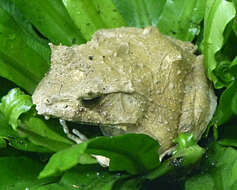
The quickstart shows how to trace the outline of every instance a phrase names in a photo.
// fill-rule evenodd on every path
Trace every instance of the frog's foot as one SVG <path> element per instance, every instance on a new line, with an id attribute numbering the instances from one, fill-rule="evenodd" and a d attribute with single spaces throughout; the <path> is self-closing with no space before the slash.
<path id="1" fill-rule="evenodd" d="M 65 120 L 61 119 L 59 119 L 59 121 L 63 128 L 64 133 L 68 136 L 67 137 L 76 143 L 79 144 L 88 140 L 88 138 L 77 130 L 75 129 L 72 130 L 72 133 L 74 134 L 71 134 Z"/>
<path id="2" fill-rule="evenodd" d="M 88 138 L 83 134 L 76 129 L 73 129 L 72 132 L 74 134 L 71 134 L 65 120 L 61 119 L 59 119 L 59 121 L 63 128 L 64 133 L 68 136 L 67 137 L 76 143 L 79 144 L 88 140 Z M 108 167 L 109 165 L 110 159 L 106 157 L 99 155 L 90 155 L 93 156 L 95 158 L 102 167 Z"/>
<path id="3" fill-rule="evenodd" d="M 95 159 L 96 157 L 96 159 L 100 166 L 101 165 L 103 167 L 109 167 L 110 159 L 104 156 L 98 155 L 96 155 L 92 154 L 91 157 L 92 155 Z"/>
<path id="4" fill-rule="evenodd" d="M 162 162 L 163 158 L 166 156 L 171 156 L 175 149 L 175 147 L 172 147 L 170 148 L 164 152 L 160 154 L 159 152 L 160 156 L 159 157 L 160 162 Z"/>

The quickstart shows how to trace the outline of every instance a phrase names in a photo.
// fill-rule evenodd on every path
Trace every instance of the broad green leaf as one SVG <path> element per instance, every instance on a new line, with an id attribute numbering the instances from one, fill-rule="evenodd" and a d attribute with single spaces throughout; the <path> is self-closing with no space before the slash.
<path id="1" fill-rule="evenodd" d="M 136 177 L 130 176 L 126 174 L 116 173 L 110 173 L 107 169 L 103 168 L 98 165 L 78 165 L 78 166 L 70 170 L 66 171 L 63 175 L 61 179 L 58 183 L 49 184 L 33 190 L 55 190 L 53 189 L 62 190 L 73 189 L 94 190 L 140 190 L 144 181 L 145 180 L 140 177 Z"/>
<path id="2" fill-rule="evenodd" d="M 232 62 L 230 66 L 230 71 L 235 78 L 237 78 L 237 55 L 234 60 Z"/>
<path id="3" fill-rule="evenodd" d="M 49 183 L 55 180 L 51 178 L 40 180 L 36 179 L 39 172 L 42 168 L 43 164 L 35 160 L 30 159 L 26 157 L 20 156 L 22 157 L 15 157 L 11 156 L 13 157 L 0 157 L 0 189 L 5 190 L 20 190 L 31 189 L 34 187 L 38 187 L 45 184 Z"/>
<path id="4" fill-rule="evenodd" d="M 233 138 L 225 138 L 218 141 L 218 143 L 224 146 L 230 146 L 237 147 L 237 141 L 236 136 Z"/>
<path id="5" fill-rule="evenodd" d="M 145 179 L 141 177 L 137 177 L 131 178 L 131 176 L 129 180 L 129 178 L 124 180 L 120 180 L 114 185 L 112 190 L 140 190 L 145 188 L 142 188 L 145 181 Z"/>
<path id="6" fill-rule="evenodd" d="M 73 186 L 72 185 L 69 187 L 65 187 L 64 185 L 56 183 L 49 183 L 51 184 L 44 185 L 38 188 L 31 189 L 34 190 L 72 190 Z"/>
<path id="7" fill-rule="evenodd" d="M 47 153 L 53 152 L 51 150 L 46 148 L 46 147 L 39 146 L 31 142 L 27 139 L 19 136 L 20 137 L 13 137 L 9 136 L 6 138 L 3 139 L 7 139 L 8 145 L 18 150 L 30 152 Z"/>
<path id="8" fill-rule="evenodd" d="M 237 129 L 237 124 L 236 126 L 237 121 L 237 117 L 233 117 L 232 119 L 220 127 L 218 129 L 218 143 L 224 146 L 228 146 L 237 147 Z"/>
<path id="9" fill-rule="evenodd" d="M 235 0 L 233 0 L 233 2 L 235 6 L 236 10 L 237 8 L 237 1 Z"/>
<path id="10" fill-rule="evenodd" d="M 223 124 L 229 120 L 229 119 L 235 115 L 237 115 L 237 57 L 236 57 L 230 66 L 230 71 L 233 75 L 234 79 L 233 81 L 226 89 L 221 95 L 217 109 L 217 110 L 212 121 L 212 125 L 216 126 L 217 127 Z"/>
<path id="11" fill-rule="evenodd" d="M 1 111 L 0 112 L 0 136 L 3 137 L 7 137 L 7 136 L 11 137 L 15 137 L 17 136 L 17 132 L 14 130 L 12 128 L 9 124 L 7 119 L 5 117 Z"/>
<path id="12" fill-rule="evenodd" d="M 233 26 L 233 30 L 237 38 L 237 15 L 234 20 Z M 237 5 L 235 6 L 237 7 Z M 237 10 L 237 8 L 235 9 Z"/>
<path id="13" fill-rule="evenodd" d="M 12 157 L 16 156 L 14 157 L 21 156 L 22 156 L 23 152 L 21 151 L 19 151 L 15 149 L 11 148 L 8 146 L 5 148 L 0 149 L 0 157 Z"/>
<path id="14" fill-rule="evenodd" d="M 202 147 L 201 147 L 195 142 L 193 134 L 183 133 L 181 133 L 174 141 L 177 145 L 175 151 L 173 151 L 172 156 L 168 159 L 164 161 L 156 168 L 152 171 L 151 171 L 147 174 L 144 176 L 148 179 L 153 180 L 171 172 L 183 170 L 188 167 L 190 167 L 198 163 L 202 157 L 205 151 Z"/>
<path id="15" fill-rule="evenodd" d="M 224 86 L 223 85 L 217 78 L 213 72 L 216 68 L 218 63 L 216 59 L 215 58 L 216 53 L 222 48 L 224 39 L 223 33 L 228 23 L 234 18 L 236 13 L 233 2 L 231 2 L 224 0 L 207 0 L 206 3 L 206 7 L 204 21 L 204 39 L 203 44 L 204 50 L 203 48 L 205 68 L 206 68 L 208 78 L 212 81 L 214 82 L 216 88 L 220 88 Z"/>
<path id="16" fill-rule="evenodd" d="M 187 148 L 192 146 L 196 145 L 196 142 L 192 133 L 191 134 L 181 133 L 182 134 L 178 134 L 180 135 L 172 141 L 177 144 L 176 149 L 173 153 L 174 154 L 178 152 L 182 151 Z"/>
<path id="17" fill-rule="evenodd" d="M 2 113 L 0 111 L 0 138 L 7 140 L 7 144 L 12 147 L 19 150 L 35 152 L 50 152 L 49 150 L 43 147 L 39 146 L 36 145 L 32 143 L 27 139 L 20 136 L 19 135 L 8 123 L 8 122 Z"/>
<path id="18" fill-rule="evenodd" d="M 92 165 L 90 166 L 86 165 L 84 166 L 80 166 L 73 169 L 65 173 L 61 179 L 60 183 L 66 186 L 69 186 L 74 185 L 75 189 L 77 187 L 81 188 L 85 190 L 112 190 L 115 183 L 115 182 L 124 177 L 118 175 L 109 173 L 106 169 L 104 169 L 97 165 Z"/>
<path id="19" fill-rule="evenodd" d="M 232 101 L 236 100 L 237 88 L 237 80 L 234 80 L 227 88 L 222 94 L 220 98 L 217 110 L 212 121 L 213 125 L 217 126 L 215 127 L 222 125 L 220 124 L 224 124 L 226 122 L 233 116 L 234 112 L 232 108 L 234 102 Z"/>
<path id="20" fill-rule="evenodd" d="M 236 57 L 233 61 L 230 66 L 230 71 L 233 75 L 235 77 L 235 81 L 237 81 L 237 55 Z M 235 92 L 232 99 L 232 105 L 231 103 L 232 109 L 235 115 L 237 115 L 237 92 Z"/>
<path id="21" fill-rule="evenodd" d="M 216 113 L 215 114 L 212 120 L 212 121 L 211 125 L 215 125 L 213 126 L 217 127 L 223 124 L 229 120 L 234 114 L 234 112 L 232 108 L 233 105 L 232 104 L 234 103 L 233 100 L 236 100 L 237 88 L 237 80 L 234 80 L 226 89 L 222 94 L 220 98 Z"/>
<path id="22" fill-rule="evenodd" d="M 44 170 L 40 172 L 39 178 L 42 178 L 51 176 L 55 176 L 59 175 L 63 172 L 77 165 L 78 163 L 83 164 L 93 164 L 97 163 L 97 161 L 84 152 L 85 151 L 87 147 L 87 143 L 80 143 L 82 144 L 78 144 L 66 149 L 58 152 L 53 155 L 50 159 Z"/>
<path id="23" fill-rule="evenodd" d="M 209 147 L 206 157 L 203 160 L 200 165 L 201 167 L 200 171 L 201 170 L 202 171 L 197 174 L 195 174 L 186 181 L 185 186 L 185 190 L 220 190 L 235 190 L 237 182 L 237 150 L 234 149 L 229 147 L 225 148 L 218 145 L 213 145 L 215 146 Z"/>
<path id="24" fill-rule="evenodd" d="M 62 126 L 58 123 L 53 122 L 44 120 L 42 117 L 36 116 L 34 115 L 36 115 L 33 111 L 21 116 L 21 120 L 19 122 L 19 126 L 18 130 L 21 135 L 36 145 L 38 145 L 48 149 L 54 152 L 56 152 L 64 149 L 69 147 L 74 143 L 65 137 L 65 134 L 62 134 Z M 58 132 L 60 128 L 61 132 Z"/>
<path id="25" fill-rule="evenodd" d="M 7 95 L 2 98 L 0 105 L 0 110 L 5 116 L 9 123 L 13 128 L 15 130 L 17 129 L 18 125 L 18 119 L 21 114 L 26 112 L 30 110 L 32 108 L 33 104 L 30 96 L 24 94 L 20 89 L 16 88 L 9 91 L 9 93 Z"/>
<path id="26" fill-rule="evenodd" d="M 10 0 L 1 0 L 0 3 L 0 54 L 0 76 L 8 79 L 12 81 L 16 84 L 23 88 L 30 93 L 32 93 L 35 87 L 40 80 L 48 69 L 49 65 L 50 50 L 48 46 L 46 41 L 39 38 L 32 28 L 32 25 L 25 19 L 21 13 Z"/>
<path id="27" fill-rule="evenodd" d="M 0 149 L 5 148 L 6 148 L 7 144 L 4 138 L 0 137 Z"/>
<path id="28" fill-rule="evenodd" d="M 73 183 L 75 188 L 80 187 L 84 189 L 82 190 L 140 190 L 143 182 L 145 180 L 139 177 L 133 177 L 125 174 L 117 173 L 111 173 L 106 170 L 107 169 L 102 168 L 97 165 L 93 165 L 89 166 L 87 165 L 83 165 L 85 166 L 80 166 L 73 169 L 65 173 L 60 182 L 60 184 L 62 184 L 65 186 L 71 186 Z"/>
<path id="29" fill-rule="evenodd" d="M 205 7 L 205 0 L 178 0 L 174 1 L 170 0 L 151 0 L 147 1 L 143 0 L 114 0 L 116 5 L 126 21 L 127 21 L 129 26 L 142 27 L 151 26 L 149 25 L 157 26 L 160 30 L 163 33 L 185 41 L 192 41 L 197 34 L 199 33 L 200 29 L 200 22 L 203 20 Z"/>
<path id="30" fill-rule="evenodd" d="M 80 30 L 77 29 L 67 12 L 61 0 L 12 0 L 20 9 L 23 13 L 26 18 L 29 19 L 40 32 L 42 34 L 52 42 L 52 43 L 57 44 L 61 43 L 65 45 L 79 44 L 85 41 L 81 34 Z"/>
<path id="31" fill-rule="evenodd" d="M 218 80 L 219 81 L 225 86 L 228 86 L 232 81 L 233 83 L 233 76 L 230 72 L 230 71 L 229 67 L 231 63 L 232 62 L 226 60 L 218 62 L 216 69 L 215 68 L 214 73 Z"/>
<path id="32" fill-rule="evenodd" d="M 233 82 L 234 78 L 233 76 L 234 74 L 230 68 L 231 65 L 233 61 L 237 54 L 237 50 L 234 46 L 234 44 L 237 44 L 237 38 L 234 33 L 233 30 L 233 20 L 229 22 L 224 31 L 223 36 L 224 38 L 223 45 L 220 50 L 215 55 L 215 59 L 217 63 L 215 70 L 213 72 L 217 79 L 222 85 L 226 87 L 232 82 Z"/>
<path id="33" fill-rule="evenodd" d="M 110 158 L 110 162 L 109 169 L 111 171 L 126 171 L 131 174 L 143 173 L 154 168 L 160 164 L 158 152 L 159 146 L 158 142 L 150 137 L 146 135 L 142 134 L 125 134 L 127 135 L 108 137 L 99 137 L 92 139 L 88 142 L 88 146 L 86 152 L 93 154 L 100 155 Z"/>
<path id="34" fill-rule="evenodd" d="M 143 173 L 154 168 L 160 164 L 159 159 L 158 150 L 159 146 L 157 141 L 146 135 L 140 134 L 127 134 L 122 136 L 106 137 L 99 137 L 91 139 L 86 142 L 79 144 L 58 152 L 53 155 L 48 163 L 44 169 L 40 174 L 40 178 L 46 177 L 54 175 L 58 175 L 62 172 L 67 170 L 73 167 L 79 163 L 82 164 L 88 164 L 95 163 L 94 159 L 91 159 L 86 153 L 105 156 L 110 159 L 109 170 L 112 171 L 126 171 L 129 173 L 134 174 Z"/>
<path id="35" fill-rule="evenodd" d="M 16 88 L 16 85 L 10 81 L 4 78 L 0 77 L 0 85 L 1 83 L 0 90 L 0 100 L 1 98 L 1 97 L 7 94 L 10 90 L 10 89 L 15 88 Z"/>
<path id="36" fill-rule="evenodd" d="M 89 0 L 91 1 L 85 0 L 63 0 L 63 2 L 69 14 L 73 20 L 74 22 L 80 30 L 83 36 L 86 40 L 90 40 L 93 33 L 99 29 L 110 28 L 114 28 L 124 26 L 126 26 L 126 24 L 119 12 L 117 10 L 112 0 Z"/>
<path id="37" fill-rule="evenodd" d="M 224 61 L 233 61 L 233 60 L 237 54 L 237 52 L 236 48 L 233 48 L 237 42 L 237 37 L 234 33 L 233 28 L 234 23 L 234 19 L 232 19 L 227 25 L 224 31 L 223 36 L 224 38 L 223 45 L 220 51 L 216 53 L 215 57 L 217 61 L 217 62 Z M 219 54 L 221 54 L 221 56 L 219 59 Z"/>
<path id="38" fill-rule="evenodd" d="M 124 18 L 127 22 L 129 26 L 138 27 L 144 27 L 154 25 L 152 26 L 157 26 L 158 21 L 161 13 L 166 2 L 166 0 L 159 0 L 161 1 L 153 0 L 146 1 L 144 0 L 128 0 L 130 1 L 124 0 L 113 0 L 116 6 L 121 13 Z"/>
<path id="39" fill-rule="evenodd" d="M 44 151 L 45 147 L 47 150 L 56 151 L 61 150 L 70 146 L 73 144 L 72 142 L 63 136 L 62 132 L 62 128 L 58 122 L 56 123 L 52 121 L 47 121 L 40 117 L 36 115 L 31 98 L 31 96 L 25 94 L 17 88 L 11 90 L 7 95 L 2 98 L 2 102 L 0 104 L 0 111 L 4 114 L 5 118 L 10 126 L 16 131 L 12 132 L 8 127 L 4 127 L 6 128 L 9 134 L 8 135 L 13 135 L 13 137 L 17 137 L 17 139 L 13 139 L 9 138 L 13 146 L 19 149 L 23 146 L 26 150 L 30 150 L 37 145 L 41 146 Z M 32 148 L 30 143 L 23 139 L 19 139 L 18 137 L 24 138 L 28 138 L 31 142 L 35 144 Z M 7 134 L 5 132 L 5 137 Z"/>
<path id="40" fill-rule="evenodd" d="M 200 30 L 200 24 L 204 17 L 205 7 L 205 0 L 178 0 L 174 1 L 170 0 L 167 0 L 165 6 L 164 6 L 161 14 L 157 24 L 158 27 L 162 33 L 172 36 L 181 40 L 188 41 L 192 41 L 197 34 L 199 34 Z"/>

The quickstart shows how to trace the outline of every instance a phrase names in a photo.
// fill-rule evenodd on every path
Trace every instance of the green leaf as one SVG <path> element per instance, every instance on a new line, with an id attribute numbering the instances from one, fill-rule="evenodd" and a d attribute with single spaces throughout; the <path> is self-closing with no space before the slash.
<path id="1" fill-rule="evenodd" d="M 109 173 L 109 172 L 97 165 L 93 165 L 89 166 L 85 165 L 87 166 L 80 166 L 65 173 L 61 179 L 60 183 L 66 186 L 72 186 L 81 188 L 85 190 L 112 190 L 112 188 L 116 181 L 124 177 L 122 177 L 118 175 Z"/>
<path id="2" fill-rule="evenodd" d="M 237 14 L 236 14 L 233 25 L 233 30 L 237 38 Z M 233 2 L 235 6 L 236 12 L 237 10 L 237 0 L 233 0 Z"/>
<path id="3" fill-rule="evenodd" d="M 72 169 L 67 171 L 62 177 L 60 181 L 60 182 L 42 186 L 42 187 L 32 190 L 55 190 L 53 189 L 62 190 L 73 189 L 94 190 L 140 190 L 143 183 L 144 183 L 144 179 L 140 177 L 135 177 L 124 174 L 118 173 L 114 173 L 108 172 L 108 170 L 97 165 L 78 165 L 78 166 Z"/>
<path id="4" fill-rule="evenodd" d="M 10 81 L 4 78 L 0 77 L 0 85 L 1 83 L 0 90 L 0 98 L 5 95 L 11 90 L 9 89 L 16 88 L 16 85 Z"/>
<path id="5" fill-rule="evenodd" d="M 229 147 L 225 148 L 220 146 L 216 144 L 209 147 L 207 154 L 205 158 L 200 165 L 201 167 L 201 172 L 198 173 L 189 178 L 188 179 L 185 184 L 185 190 L 215 190 L 219 189 L 224 190 L 235 190 L 237 182 L 237 150 L 234 149 Z"/>
<path id="6" fill-rule="evenodd" d="M 51 176 L 55 176 L 59 175 L 63 172 L 77 165 L 78 163 L 83 164 L 93 164 L 97 163 L 97 161 L 84 152 L 85 151 L 87 147 L 87 143 L 80 143 L 82 144 L 78 144 L 66 149 L 58 152 L 53 155 L 50 159 L 48 163 L 42 172 L 40 173 L 39 178 L 42 178 Z"/>
<path id="7" fill-rule="evenodd" d="M 36 115 L 33 109 L 32 111 L 22 116 L 21 115 L 21 120 L 19 122 L 19 128 L 18 130 L 21 135 L 36 145 L 38 145 L 48 149 L 49 150 L 55 152 L 62 150 L 69 147 L 74 143 L 67 138 L 66 138 L 64 133 L 62 133 L 62 126 L 57 122 L 47 121 L 42 118 L 43 117 L 36 116 Z"/>
<path id="8" fill-rule="evenodd" d="M 143 173 L 154 168 L 160 164 L 159 159 L 158 151 L 159 145 L 157 141 L 146 135 L 142 134 L 125 134 L 127 135 L 108 137 L 100 137 L 92 139 L 88 142 L 88 146 L 86 152 L 93 154 L 100 155 L 110 158 L 110 162 L 109 169 L 111 171 L 126 171 L 131 174 Z"/>
<path id="9" fill-rule="evenodd" d="M 235 77 L 235 81 L 237 81 L 237 55 L 231 64 L 230 67 L 230 71 L 233 75 Z M 237 92 L 234 93 L 236 94 L 234 94 L 232 99 L 232 103 L 231 106 L 232 104 L 232 109 L 235 115 L 237 115 Z"/>
<path id="10" fill-rule="evenodd" d="M 74 24 L 67 12 L 61 0 L 24 0 L 12 0 L 21 10 L 26 18 L 30 20 L 41 33 L 53 43 L 57 44 L 61 43 L 65 45 L 79 44 L 85 41 L 83 37 L 80 32 Z"/>
<path id="11" fill-rule="evenodd" d="M 212 120 L 212 126 L 213 124 L 216 128 L 217 127 L 223 124 L 229 120 L 229 119 L 235 115 L 237 115 L 237 57 L 236 57 L 230 66 L 230 72 L 234 75 L 234 79 L 233 81 L 226 89 L 221 95 L 217 109 L 217 110 Z"/>
<path id="12" fill-rule="evenodd" d="M 15 137 L 17 136 L 17 132 L 12 129 L 12 128 L 8 123 L 8 121 L 5 117 L 1 111 L 0 112 L 0 136 L 5 137 L 9 136 L 10 137 Z"/>
<path id="13" fill-rule="evenodd" d="M 161 32 L 168 35 L 172 36 L 181 40 L 188 41 L 192 41 L 197 34 L 199 34 L 200 30 L 200 24 L 204 17 L 205 5 L 206 0 L 177 0 L 175 1 L 166 1 L 166 2 L 165 6 L 164 6 L 157 25 Z"/>
<path id="14" fill-rule="evenodd" d="M 224 146 L 232 146 L 237 147 L 237 140 L 236 136 L 237 132 L 237 124 L 236 126 L 237 121 L 237 117 L 233 117 L 233 119 L 232 119 L 220 127 L 218 129 L 218 143 Z"/>
<path id="15" fill-rule="evenodd" d="M 20 134 L 18 130 L 13 130 L 12 126 L 10 125 L 9 124 L 9 120 L 0 112 L 0 136 L 8 141 L 8 145 L 15 148 L 19 150 L 29 151 L 36 152 L 49 152 L 51 151 L 47 148 L 34 144 Z M 5 105 L 8 109 L 9 104 Z M 10 114 L 15 114 L 14 112 Z M 22 107 L 22 105 L 18 106 L 21 107 Z M 17 101 L 15 100 L 13 99 L 13 101 Z M 47 142 L 48 144 L 47 140 L 45 143 Z M 10 117 L 11 119 L 11 116 Z M 58 147 L 58 144 L 57 145 Z"/>
<path id="16" fill-rule="evenodd" d="M 7 144 L 5 140 L 3 139 L 5 138 L 0 137 L 0 149 L 5 148 L 6 148 Z"/>
<path id="17" fill-rule="evenodd" d="M 0 111 L 0 138 L 6 139 L 8 145 L 15 148 L 16 149 L 25 151 L 40 152 L 49 152 L 49 150 L 42 147 L 36 145 L 30 142 L 26 139 L 22 137 L 21 138 L 17 132 L 18 131 L 13 130 L 11 126 L 10 126 L 2 113 Z"/>
<path id="18" fill-rule="evenodd" d="M 30 93 L 32 93 L 37 84 L 43 76 L 48 69 L 49 65 L 50 51 L 49 47 L 46 41 L 39 38 L 32 28 L 32 25 L 25 19 L 21 13 L 10 0 L 1 0 L 0 3 L 0 54 L 0 76 L 12 81 Z"/>
<path id="19" fill-rule="evenodd" d="M 179 169 L 184 170 L 184 169 L 189 167 L 198 163 L 202 157 L 205 151 L 202 147 L 198 146 L 194 139 L 194 138 L 193 134 L 186 133 L 182 133 L 173 141 L 178 144 L 177 145 L 175 150 L 173 151 L 173 155 L 168 159 L 163 162 L 156 168 L 152 171 L 145 175 L 146 179 L 153 180 L 173 171 L 179 171 Z"/>
<path id="20" fill-rule="evenodd" d="M 200 22 L 203 20 L 205 7 L 205 0 L 179 0 L 173 1 L 159 0 L 161 1 L 153 0 L 146 1 L 144 0 L 114 0 L 116 5 L 126 21 L 127 21 L 129 26 L 142 27 L 151 26 L 149 25 L 157 26 L 160 30 L 163 33 L 185 41 L 192 41 L 197 34 L 199 33 L 200 29 Z"/>
<path id="21" fill-rule="evenodd" d="M 54 121 L 47 121 L 40 117 L 36 115 L 30 95 L 25 95 L 20 89 L 11 89 L 7 95 L 2 98 L 2 102 L 0 104 L 0 110 L 4 115 L 7 122 L 16 132 L 12 132 L 7 126 L 4 127 L 6 131 L 5 135 L 10 141 L 12 146 L 18 149 L 24 148 L 29 151 L 34 149 L 38 150 L 36 145 L 42 146 L 40 150 L 39 151 L 45 150 L 50 151 L 58 151 L 68 147 L 73 144 L 71 141 L 64 137 L 65 136 L 62 132 L 62 128 L 58 121 L 56 124 Z M 26 138 L 31 141 L 35 145 L 31 145 L 31 143 L 23 138 Z M 17 139 L 12 138 L 8 136 L 11 135 L 14 137 L 17 137 Z M 0 130 L 0 135 L 2 132 Z"/>
<path id="22" fill-rule="evenodd" d="M 8 122 L 2 113 L 0 111 L 0 138 L 7 140 L 7 144 L 12 147 L 19 150 L 35 152 L 49 152 L 49 150 L 43 147 L 35 145 L 25 138 L 21 137 L 17 132 L 18 131 L 13 130 L 11 126 L 8 123 Z"/>
<path id="23" fill-rule="evenodd" d="M 232 62 L 230 66 L 230 71 L 235 78 L 237 78 L 237 55 L 234 60 Z"/>
<path id="24" fill-rule="evenodd" d="M 37 179 L 38 172 L 42 169 L 43 165 L 43 164 L 35 160 L 30 159 L 26 157 L 20 156 L 22 157 L 0 157 L 0 189 L 5 190 L 24 190 L 28 188 L 29 189 L 43 185 L 49 183 L 55 180 L 51 178 L 40 180 Z"/>
<path id="25" fill-rule="evenodd" d="M 91 139 L 86 142 L 76 145 L 56 153 L 50 158 L 50 160 L 44 169 L 40 174 L 40 178 L 56 175 L 60 175 L 60 173 L 69 169 L 73 167 L 79 163 L 82 164 L 88 164 L 95 163 L 95 160 L 90 158 L 87 153 L 104 156 L 110 159 L 109 170 L 112 171 L 126 171 L 129 173 L 134 174 L 143 173 L 154 168 L 160 164 L 159 159 L 158 150 L 159 146 L 157 141 L 146 135 L 140 134 L 127 134 L 122 136 L 106 137 L 99 137 Z"/>
<path id="26" fill-rule="evenodd" d="M 175 154 L 177 152 L 182 151 L 186 148 L 190 147 L 197 144 L 196 143 L 196 142 L 192 133 L 191 134 L 181 133 L 182 134 L 178 134 L 180 135 L 172 141 L 177 144 L 176 149 L 177 150 L 172 153 Z"/>
<path id="27" fill-rule="evenodd" d="M 114 28 L 124 26 L 126 26 L 126 24 L 119 12 L 117 10 L 112 0 L 89 0 L 91 1 L 85 0 L 63 0 L 63 2 L 69 14 L 76 25 L 80 30 L 83 36 L 86 40 L 90 40 L 93 33 L 99 29 L 108 28 Z"/>
<path id="28" fill-rule="evenodd" d="M 237 15 L 234 20 L 233 26 L 233 30 L 236 36 L 237 36 Z M 237 8 L 236 7 L 236 9 L 237 9 Z"/>
<path id="29" fill-rule="evenodd" d="M 142 0 L 128 0 L 130 1 L 124 0 L 113 0 L 116 6 L 121 13 L 124 18 L 128 23 L 129 26 L 138 27 L 142 27 L 151 26 L 149 25 L 157 26 L 158 20 L 162 11 L 163 8 L 166 2 L 166 0 L 159 0 L 161 1 L 153 0 L 148 1 Z"/>
<path id="30" fill-rule="evenodd" d="M 234 19 L 232 19 L 227 25 L 224 31 L 223 36 L 224 38 L 223 45 L 220 51 L 216 53 L 215 57 L 217 62 L 225 61 L 229 61 L 230 62 L 234 59 L 237 54 L 237 52 L 236 48 L 232 48 L 235 46 L 233 45 L 237 43 L 237 38 L 233 31 Z"/>
<path id="31" fill-rule="evenodd" d="M 223 85 L 217 78 L 213 72 L 216 68 L 218 63 L 215 58 L 215 54 L 222 48 L 224 40 L 224 38 L 223 34 L 226 27 L 229 22 L 234 18 L 236 13 L 233 2 L 231 2 L 224 0 L 207 0 L 206 3 L 206 7 L 204 21 L 204 39 L 203 44 L 204 50 L 204 60 L 205 66 L 207 73 L 208 78 L 212 81 L 214 82 L 216 88 L 220 88 L 224 86 Z"/>
<path id="32" fill-rule="evenodd" d="M 72 189 L 73 187 L 74 186 L 66 187 L 64 185 L 56 183 L 52 183 L 50 184 L 44 185 L 38 188 L 32 189 L 33 190 L 74 190 Z"/>
<path id="33" fill-rule="evenodd" d="M 16 88 L 14 89 L 13 89 L 5 96 L 1 99 L 0 107 L 0 111 L 4 114 L 9 123 L 13 128 L 15 130 L 17 129 L 18 125 L 18 119 L 21 114 L 26 112 L 30 110 L 32 108 L 33 104 L 30 96 L 24 94 L 20 89 Z"/>
<path id="34" fill-rule="evenodd" d="M 229 61 L 223 60 L 225 61 L 222 61 L 218 62 L 218 64 L 215 70 L 214 71 L 215 76 L 216 76 L 221 83 L 225 86 L 228 86 L 232 81 L 233 83 L 233 76 L 230 72 L 230 69 L 229 69 L 231 62 Z"/>
<path id="35" fill-rule="evenodd" d="M 141 177 L 135 177 L 137 178 L 132 178 L 128 179 L 120 180 L 114 185 L 112 190 L 141 190 L 145 181 L 145 179 Z"/>

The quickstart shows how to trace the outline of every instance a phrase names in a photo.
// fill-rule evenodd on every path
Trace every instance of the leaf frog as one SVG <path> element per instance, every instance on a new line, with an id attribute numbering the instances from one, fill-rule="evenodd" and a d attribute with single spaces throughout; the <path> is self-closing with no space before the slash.
<path id="1" fill-rule="evenodd" d="M 88 124 L 95 126 L 100 126 L 104 134 L 109 136 L 118 135 L 126 133 L 144 133 L 154 138 L 160 143 L 161 147 L 158 153 L 163 154 L 171 151 L 174 144 L 173 140 L 180 132 L 192 132 L 198 141 L 212 117 L 216 107 L 216 98 L 210 83 L 206 77 L 204 67 L 202 55 L 198 56 L 194 55 L 195 47 L 193 44 L 168 37 L 160 33 L 158 29 L 154 27 L 139 28 L 127 27 L 113 29 L 103 29 L 98 31 L 93 35 L 92 39 L 85 44 L 79 45 L 74 45 L 70 47 L 50 44 L 52 52 L 51 59 L 51 68 L 36 88 L 32 97 L 38 113 L 47 116 L 60 118 L 67 121 L 71 121 Z"/>

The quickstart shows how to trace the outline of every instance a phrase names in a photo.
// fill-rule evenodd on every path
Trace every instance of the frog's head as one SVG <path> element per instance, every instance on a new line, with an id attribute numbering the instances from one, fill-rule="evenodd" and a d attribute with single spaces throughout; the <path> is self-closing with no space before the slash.
<path id="1" fill-rule="evenodd" d="M 69 47 L 60 45 L 56 46 L 51 44 L 52 55 L 51 56 L 51 66 L 50 70 L 39 84 L 33 95 L 33 101 L 39 114 L 51 117 L 55 117 L 71 121 L 73 121 L 95 125 L 126 126 L 131 126 L 136 125 L 138 121 L 143 115 L 146 109 L 146 102 L 142 96 L 136 93 L 132 83 L 127 74 L 128 67 L 121 68 L 120 65 L 116 64 L 119 58 L 116 59 L 114 52 L 118 52 L 116 45 L 112 46 L 104 46 L 100 48 L 96 48 L 98 42 L 90 42 L 84 45 Z M 126 44 L 119 49 L 125 51 L 126 49 Z"/>

